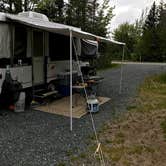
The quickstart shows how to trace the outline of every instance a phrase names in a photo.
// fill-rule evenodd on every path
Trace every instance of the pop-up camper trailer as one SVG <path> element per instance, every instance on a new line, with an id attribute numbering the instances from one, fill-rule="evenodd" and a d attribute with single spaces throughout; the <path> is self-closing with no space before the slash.
<path id="1" fill-rule="evenodd" d="M 72 81 L 75 77 L 75 73 L 79 77 L 79 68 L 74 53 L 80 56 L 83 51 L 81 51 L 81 43 L 80 39 L 84 39 L 96 41 L 96 39 L 106 42 L 111 42 L 117 44 L 124 45 L 124 43 L 117 42 L 101 37 L 96 36 L 92 34 L 81 31 L 81 29 L 61 24 L 49 22 L 48 18 L 45 15 L 33 12 L 26 12 L 15 15 L 0 13 L 0 103 L 1 106 L 6 101 L 7 104 L 9 104 L 9 98 L 12 97 L 11 93 L 15 93 L 20 90 L 25 91 L 26 95 L 26 100 L 28 104 L 31 100 L 35 88 L 38 87 L 50 88 L 52 94 L 57 92 L 54 89 L 54 85 L 59 75 L 63 75 L 63 72 L 67 72 L 70 77 L 70 84 L 72 87 Z M 87 49 L 87 44 L 84 40 L 82 46 L 86 48 L 84 52 L 85 53 L 89 51 L 89 57 L 93 52 L 96 48 L 93 43 L 92 52 Z M 16 101 L 18 97 L 13 94 L 14 99 L 10 101 Z M 11 89 L 11 84 L 14 85 Z M 7 84 L 4 83 L 6 80 Z"/>

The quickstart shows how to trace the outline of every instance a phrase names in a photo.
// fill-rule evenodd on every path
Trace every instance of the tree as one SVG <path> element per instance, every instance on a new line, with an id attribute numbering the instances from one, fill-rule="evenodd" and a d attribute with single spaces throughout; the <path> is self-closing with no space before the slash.
<path id="1" fill-rule="evenodd" d="M 1 0 L 0 5 L 0 12 L 11 13 L 16 14 L 23 11 L 27 11 L 32 10 L 34 9 L 36 4 L 38 4 L 36 3 L 40 1 L 36 0 Z"/>
<path id="2" fill-rule="evenodd" d="M 158 50 L 161 56 L 162 61 L 165 61 L 166 63 L 166 46 L 165 48 L 166 42 L 166 29 L 165 31 L 166 23 L 166 2 L 165 4 L 161 1 L 160 5 L 159 6 L 159 22 L 157 26 L 157 30 L 158 30 L 157 32 L 159 40 L 159 50 Z"/>
<path id="3" fill-rule="evenodd" d="M 157 33 L 158 18 L 158 10 L 156 5 L 155 2 L 154 2 L 145 21 L 145 23 L 143 27 L 143 32 L 142 37 L 140 43 L 140 51 L 142 55 L 142 59 L 145 61 L 160 61 L 162 60 L 160 55 L 159 54 L 159 41 Z"/>
<path id="4" fill-rule="evenodd" d="M 85 30 L 89 29 L 87 28 L 88 24 L 87 16 L 88 4 L 88 0 L 79 0 L 81 1 L 75 0 L 70 0 L 66 7 L 67 8 L 66 11 L 66 24 L 78 27 L 84 30 Z"/>
<path id="5" fill-rule="evenodd" d="M 112 12 L 113 10 L 113 8 L 109 6 L 109 0 L 104 0 L 102 4 L 100 5 L 99 6 L 98 0 L 79 0 L 81 1 L 75 0 L 70 0 L 69 3 L 68 5 L 67 3 L 66 19 L 66 23 L 70 25 L 76 26 L 81 28 L 82 30 L 93 33 L 97 35 L 103 36 L 105 37 L 108 33 L 108 26 L 113 16 Z"/>
<path id="6" fill-rule="evenodd" d="M 132 60 L 140 61 L 142 60 L 142 56 L 140 52 L 140 45 L 143 32 L 143 27 L 145 23 L 148 11 L 148 8 L 144 9 L 146 10 L 142 10 L 141 17 L 137 19 L 136 20 L 134 24 L 135 25 L 136 35 L 137 33 L 136 38 L 136 43 L 134 48 L 134 52 L 132 53 L 133 55 Z"/>
<path id="7" fill-rule="evenodd" d="M 4 12 L 16 14 L 23 11 L 34 11 L 32 10 L 45 14 L 52 21 L 66 24 L 78 27 L 85 31 L 93 33 L 97 35 L 103 36 L 105 37 L 108 33 L 108 27 L 113 16 L 112 12 L 113 8 L 109 6 L 109 0 L 104 0 L 102 4 L 100 6 L 98 0 L 68 0 L 68 3 L 65 3 L 64 0 L 1 0 L 0 3 L 0 12 Z"/>
<path id="8" fill-rule="evenodd" d="M 125 52 L 126 55 L 125 55 L 127 59 L 131 59 L 134 52 L 135 46 L 137 44 L 137 40 L 138 36 L 136 27 L 134 24 L 130 24 L 127 22 L 122 24 L 118 26 L 118 28 L 114 30 L 113 36 L 115 40 L 120 41 L 126 43 Z"/>
<path id="9" fill-rule="evenodd" d="M 99 7 L 97 13 L 96 22 L 94 27 L 95 27 L 93 31 L 96 33 L 94 34 L 98 34 L 97 35 L 106 37 L 107 35 L 108 33 L 109 35 L 110 31 L 108 31 L 111 20 L 112 19 L 114 15 L 113 16 L 113 11 L 114 7 L 110 7 L 109 2 L 109 0 L 104 0 L 102 5 L 100 6 Z"/>
<path id="10" fill-rule="evenodd" d="M 37 5 L 35 11 L 45 14 L 50 20 L 55 22 L 64 23 L 65 19 L 64 10 L 65 12 L 65 5 L 64 0 L 41 0 Z"/>

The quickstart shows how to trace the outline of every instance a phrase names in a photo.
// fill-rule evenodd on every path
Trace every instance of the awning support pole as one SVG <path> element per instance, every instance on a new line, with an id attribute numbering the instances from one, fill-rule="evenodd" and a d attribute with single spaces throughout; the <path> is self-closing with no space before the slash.
<path id="1" fill-rule="evenodd" d="M 121 94 L 122 90 L 122 86 L 123 72 L 123 66 L 124 58 L 124 54 L 125 48 L 124 50 L 125 46 L 123 46 L 123 50 L 121 62 L 121 66 L 120 77 L 120 81 L 119 94 Z"/>
<path id="2" fill-rule="evenodd" d="M 70 130 L 71 132 L 73 128 L 72 124 L 73 126 L 72 122 L 73 118 L 72 117 L 72 110 L 73 112 L 72 107 L 72 31 L 70 28 Z"/>

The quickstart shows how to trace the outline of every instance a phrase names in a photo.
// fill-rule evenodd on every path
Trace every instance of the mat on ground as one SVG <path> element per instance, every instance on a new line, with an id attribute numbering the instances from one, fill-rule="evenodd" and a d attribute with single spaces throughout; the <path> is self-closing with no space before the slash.
<path id="1" fill-rule="evenodd" d="M 68 117 L 70 117 L 70 112 L 69 108 L 70 104 L 70 97 L 64 97 L 64 98 L 48 103 L 44 105 L 35 107 L 34 110 L 42 111 L 45 112 L 49 113 L 56 114 Z M 86 99 L 84 97 L 77 94 L 74 94 L 73 97 L 73 118 L 80 118 L 87 113 Z M 97 97 L 97 98 L 99 101 L 99 105 L 101 105 L 109 101 L 110 99 L 111 98 L 103 97 Z"/>

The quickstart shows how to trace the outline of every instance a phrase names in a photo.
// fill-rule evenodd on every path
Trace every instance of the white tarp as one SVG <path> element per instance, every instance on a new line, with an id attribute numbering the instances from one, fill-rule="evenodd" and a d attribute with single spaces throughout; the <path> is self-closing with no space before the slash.
<path id="1" fill-rule="evenodd" d="M 125 43 L 123 43 L 111 40 L 103 37 L 97 36 L 93 34 L 85 32 L 78 28 L 62 24 L 50 22 L 51 21 L 46 21 L 35 18 L 31 18 L 25 17 L 18 15 L 16 15 L 6 14 L 6 17 L 11 20 L 15 21 L 28 26 L 40 29 L 51 32 L 56 33 L 57 33 L 70 36 L 70 31 L 72 31 L 72 36 L 75 37 L 83 39 L 93 40 L 95 41 L 97 40 L 103 42 L 108 42 L 121 45 L 125 45 Z"/>
<path id="2" fill-rule="evenodd" d="M 11 46 L 11 33 L 10 28 L 8 24 L 2 23 L 0 26 L 0 58 L 10 58 L 11 50 L 10 52 L 11 48 L 10 48 Z"/>

